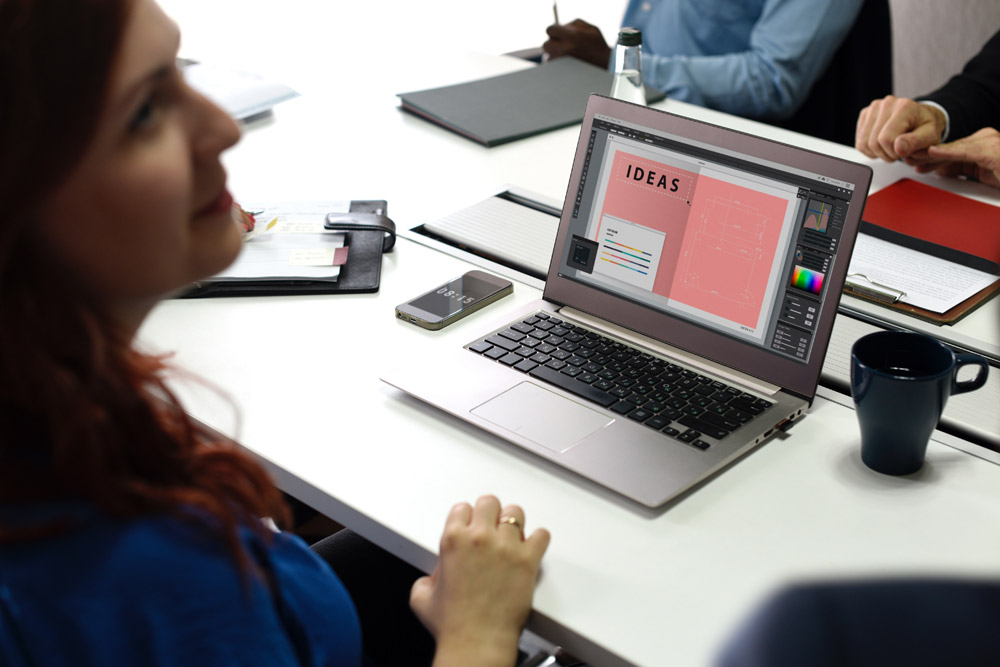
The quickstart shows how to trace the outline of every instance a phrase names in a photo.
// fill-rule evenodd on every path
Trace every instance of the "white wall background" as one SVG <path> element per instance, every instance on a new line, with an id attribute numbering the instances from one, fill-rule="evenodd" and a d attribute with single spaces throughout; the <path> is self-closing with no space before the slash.
<path id="1" fill-rule="evenodd" d="M 911 97 L 932 91 L 944 83 L 965 64 L 1000 27 L 1000 0 L 890 0 L 893 28 L 894 86 L 896 94 Z"/>

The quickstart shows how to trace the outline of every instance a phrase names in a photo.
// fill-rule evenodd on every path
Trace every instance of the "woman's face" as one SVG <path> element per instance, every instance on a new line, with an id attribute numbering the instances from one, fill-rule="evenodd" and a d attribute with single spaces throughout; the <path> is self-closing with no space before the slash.
<path id="1" fill-rule="evenodd" d="M 226 175 L 219 154 L 239 139 L 239 129 L 228 116 L 186 85 L 174 62 L 180 40 L 177 28 L 152 0 L 134 0 L 109 87 L 109 93 L 95 133 L 80 163 L 49 199 L 42 212 L 41 231 L 70 269 L 124 325 L 136 328 L 157 299 L 196 280 L 218 272 L 233 261 L 240 249 L 240 235 L 232 216 L 232 199 L 225 187 Z"/>

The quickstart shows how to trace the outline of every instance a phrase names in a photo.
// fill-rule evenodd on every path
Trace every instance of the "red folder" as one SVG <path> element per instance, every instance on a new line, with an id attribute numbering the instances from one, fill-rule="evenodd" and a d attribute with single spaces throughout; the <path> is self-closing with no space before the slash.
<path id="1" fill-rule="evenodd" d="M 863 219 L 879 226 L 913 237 L 1000 263 L 1000 208 L 909 179 L 904 178 L 868 197 Z"/>
<path id="2" fill-rule="evenodd" d="M 868 197 L 863 219 L 890 232 L 878 232 L 870 228 L 869 233 L 900 244 L 995 274 L 1000 258 L 1000 208 L 909 179 L 904 178 Z M 941 324 L 954 322 L 970 312 L 1000 291 L 1000 280 L 944 313 L 936 313 L 897 301 L 888 307 Z M 869 298 L 862 294 L 848 292 L 860 298 Z M 897 238 L 889 238 L 895 232 Z"/>

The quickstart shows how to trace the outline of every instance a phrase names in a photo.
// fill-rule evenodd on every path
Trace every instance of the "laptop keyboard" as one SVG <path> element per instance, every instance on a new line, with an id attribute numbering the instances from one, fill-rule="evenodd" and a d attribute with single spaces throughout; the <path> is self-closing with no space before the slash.
<path id="1" fill-rule="evenodd" d="M 584 327 L 567 322 L 543 312 L 538 312 L 468 346 L 470 350 L 546 382 L 702 450 L 710 448 L 703 436 L 721 440 L 772 406 L 772 402 L 647 353 Z"/>

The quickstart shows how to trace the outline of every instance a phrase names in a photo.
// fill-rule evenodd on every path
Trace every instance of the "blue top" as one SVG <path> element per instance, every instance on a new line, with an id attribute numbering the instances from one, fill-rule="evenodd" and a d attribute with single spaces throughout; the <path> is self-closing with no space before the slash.
<path id="1" fill-rule="evenodd" d="M 805 99 L 813 84 L 822 74 L 854 22 L 863 0 L 629 0 L 622 24 L 641 29 L 643 38 L 643 84 L 665 91 L 668 97 L 752 118 L 783 119 L 791 116 Z M 828 91 L 832 99 L 839 94 L 835 91 Z"/>
<path id="2" fill-rule="evenodd" d="M 268 543 L 244 529 L 242 539 L 257 564 L 267 572 L 270 584 L 263 577 L 241 574 L 221 538 L 205 528 L 164 517 L 117 521 L 78 507 L 73 510 L 84 522 L 71 532 L 42 541 L 0 548 L 0 664 L 12 667 L 126 665 L 188 666 L 266 665 L 270 667 L 309 665 L 361 665 L 361 639 L 357 616 L 348 594 L 328 566 L 297 537 L 279 533 Z"/>

